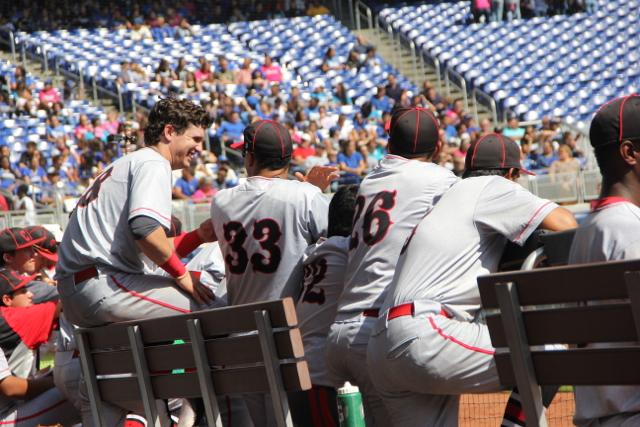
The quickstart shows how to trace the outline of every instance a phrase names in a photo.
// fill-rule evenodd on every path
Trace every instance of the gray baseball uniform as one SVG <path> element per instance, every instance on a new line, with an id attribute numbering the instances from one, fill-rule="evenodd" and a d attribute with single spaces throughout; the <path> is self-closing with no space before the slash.
<path id="1" fill-rule="evenodd" d="M 145 274 L 145 261 L 129 227 L 129 221 L 138 216 L 148 216 L 166 228 L 170 228 L 171 206 L 171 170 L 169 162 L 152 148 L 145 148 L 130 154 L 116 161 L 102 173 L 80 199 L 66 229 L 58 251 L 59 258 L 56 275 L 59 290 L 67 319 L 78 326 L 90 327 L 120 321 L 178 314 L 199 308 L 191 297 L 177 288 L 172 278 Z M 74 273 L 85 271 L 94 266 L 100 275 L 74 284 Z"/>
<path id="2" fill-rule="evenodd" d="M 309 366 L 312 384 L 331 387 L 336 387 L 342 385 L 333 383 L 329 380 L 326 367 L 325 354 L 327 336 L 329 329 L 335 318 L 338 298 L 343 290 L 348 257 L 349 237 L 334 236 L 327 239 L 323 237 L 305 251 L 304 262 L 304 289 L 297 303 L 296 309 L 307 361 Z"/>
<path id="3" fill-rule="evenodd" d="M 27 401 L 23 401 L 5 396 L 0 396 L 0 424 L 21 427 L 29 427 L 37 425 L 52 425 L 57 423 L 61 423 L 65 425 L 72 425 L 79 420 L 78 412 L 65 399 L 56 388 L 52 388 L 32 399 Z M 3 352 L 4 351 L 0 351 L 0 382 L 12 374 Z"/>
<path id="4" fill-rule="evenodd" d="M 581 263 L 640 258 L 640 208 L 631 203 L 613 200 L 613 203 L 605 203 L 589 215 L 576 232 L 570 252 L 569 263 Z M 640 424 L 640 386 L 580 386 L 575 388 L 576 413 L 574 419 L 575 424 L 581 426 L 607 426 L 636 425 Z"/>
<path id="5" fill-rule="evenodd" d="M 493 350 L 486 325 L 475 321 L 480 308 L 480 299 L 476 280 L 478 276 L 496 271 L 507 239 L 521 245 L 557 205 L 534 196 L 517 184 L 498 176 L 467 178 L 452 186 L 435 207 L 418 225 L 405 243 L 381 315 L 376 322 L 368 349 L 369 374 L 382 396 L 395 426 L 457 426 L 458 396 L 466 392 L 482 392 L 499 390 L 500 386 L 493 358 Z"/>
<path id="6" fill-rule="evenodd" d="M 213 198 L 211 209 L 212 222 L 225 260 L 228 298 L 231 305 L 276 299 L 288 296 L 298 297 L 302 280 L 301 258 L 307 246 L 317 241 L 321 235 L 326 234 L 329 198 L 321 193 L 319 189 L 311 184 L 276 178 L 253 176 L 234 188 L 221 191 Z"/>
<path id="7" fill-rule="evenodd" d="M 432 208 L 439 198 L 459 179 L 448 170 L 432 163 L 422 162 L 388 154 L 362 182 L 358 191 L 345 288 L 339 300 L 336 321 L 331 327 L 327 343 L 327 365 L 334 384 L 342 384 L 347 381 L 357 384 L 362 392 L 368 424 L 388 425 L 387 415 L 382 403 L 369 379 L 366 361 L 366 348 L 377 311 L 381 307 L 389 284 L 393 277 L 402 246 L 414 227 Z"/>

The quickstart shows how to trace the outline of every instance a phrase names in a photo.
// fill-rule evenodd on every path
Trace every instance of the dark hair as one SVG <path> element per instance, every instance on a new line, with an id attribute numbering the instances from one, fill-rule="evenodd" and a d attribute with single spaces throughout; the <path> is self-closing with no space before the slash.
<path id="1" fill-rule="evenodd" d="M 349 236 L 352 231 L 352 225 L 356 202 L 356 198 L 359 186 L 357 185 L 346 185 L 340 187 L 334 195 L 329 205 L 328 230 L 328 237 L 337 236 Z"/>
<path id="2" fill-rule="evenodd" d="M 149 146 L 158 144 L 165 127 L 168 124 L 172 125 L 178 134 L 182 134 L 191 124 L 206 129 L 211 126 L 212 121 L 207 112 L 200 106 L 188 100 L 182 100 L 170 97 L 161 100 L 156 103 L 151 110 L 148 117 L 148 125 L 144 131 L 145 145 Z"/>
<path id="3" fill-rule="evenodd" d="M 291 160 L 291 155 L 284 158 L 275 158 L 271 157 L 267 158 L 261 158 L 255 155 L 254 156 L 255 161 L 258 170 L 266 170 L 273 171 L 285 168 L 288 168 Z"/>
<path id="4" fill-rule="evenodd" d="M 463 179 L 468 178 L 474 177 L 489 176 L 500 176 L 505 177 L 509 172 L 511 168 L 501 168 L 499 169 L 489 169 L 467 170 L 465 169 L 462 176 Z"/>

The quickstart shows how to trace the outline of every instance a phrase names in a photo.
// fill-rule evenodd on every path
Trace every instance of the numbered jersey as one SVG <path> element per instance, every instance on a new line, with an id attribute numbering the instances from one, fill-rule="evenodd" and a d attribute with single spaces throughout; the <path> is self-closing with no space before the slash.
<path id="1" fill-rule="evenodd" d="M 306 250 L 304 262 L 304 288 L 296 307 L 298 319 L 305 351 L 305 356 L 308 362 L 313 385 L 335 386 L 328 381 L 324 353 L 329 329 L 335 318 L 338 298 L 343 289 L 348 258 L 349 237 L 334 236 L 327 239 L 323 238 Z"/>
<path id="2" fill-rule="evenodd" d="M 156 220 L 165 228 L 169 228 L 171 213 L 171 170 L 169 162 L 152 148 L 145 148 L 130 154 L 116 161 L 97 177 L 91 187 L 83 194 L 70 218 L 58 251 L 57 277 L 60 278 L 94 265 L 107 269 L 131 273 L 143 273 L 145 267 L 141 252 L 136 244 L 128 222 L 138 216 L 147 216 Z"/>
<path id="3" fill-rule="evenodd" d="M 310 184 L 276 178 L 267 178 L 256 176 L 248 179 L 236 187 L 218 192 L 212 201 L 211 215 L 225 263 L 229 304 L 233 305 L 299 295 L 302 278 L 302 267 L 301 260 L 305 249 L 322 235 L 326 234 L 329 198 L 322 194 L 319 189 Z"/>
<path id="4" fill-rule="evenodd" d="M 398 156 L 386 155 L 377 166 L 361 183 L 356 201 L 356 207 L 350 244 L 348 271 L 345 287 L 338 306 L 338 320 L 345 319 L 361 313 L 366 310 L 379 308 L 384 300 L 386 288 L 393 277 L 398 257 L 403 244 L 414 227 L 431 209 L 439 199 L 458 179 L 453 173 L 435 164 L 406 159 Z"/>

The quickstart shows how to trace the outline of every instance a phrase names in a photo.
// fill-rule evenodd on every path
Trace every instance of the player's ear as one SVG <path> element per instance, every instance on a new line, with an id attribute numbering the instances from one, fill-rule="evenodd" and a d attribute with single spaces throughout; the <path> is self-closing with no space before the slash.
<path id="1" fill-rule="evenodd" d="M 172 124 L 167 124 L 165 126 L 164 125 L 163 134 L 168 143 L 169 142 L 170 142 L 172 138 L 175 134 L 175 129 Z"/>
<path id="2" fill-rule="evenodd" d="M 13 253 L 3 253 L 2 257 L 5 265 L 11 264 L 13 260 Z"/>
<path id="3" fill-rule="evenodd" d="M 624 140 L 620 145 L 619 152 L 624 162 L 631 166 L 635 166 L 640 162 L 638 162 L 640 155 L 640 150 L 634 148 L 634 146 L 632 142 L 628 140 Z"/>
<path id="4" fill-rule="evenodd" d="M 3 295 L 2 296 L 2 302 L 4 306 L 11 306 L 12 301 L 12 297 L 10 295 L 6 294 L 5 294 Z"/>

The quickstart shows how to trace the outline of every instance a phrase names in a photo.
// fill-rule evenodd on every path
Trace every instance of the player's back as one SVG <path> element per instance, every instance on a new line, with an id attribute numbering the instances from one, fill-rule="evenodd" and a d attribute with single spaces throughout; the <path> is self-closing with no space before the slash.
<path id="1" fill-rule="evenodd" d="M 311 245 L 305 252 L 304 264 L 304 289 L 297 303 L 296 308 L 306 356 L 308 361 L 313 385 L 332 386 L 327 381 L 324 351 L 326 347 L 326 340 L 329 329 L 335 317 L 338 299 L 343 289 L 348 257 L 349 237 L 333 236 L 327 239 L 322 238 L 315 244 Z"/>
<path id="2" fill-rule="evenodd" d="M 150 216 L 165 227 L 169 228 L 171 213 L 171 168 L 169 162 L 151 147 L 137 151 L 117 160 L 106 168 L 82 196 L 70 218 L 58 251 L 59 259 L 56 268 L 59 277 L 97 265 L 105 268 L 132 273 L 143 273 L 145 266 L 140 250 L 129 227 L 129 219 L 138 215 Z"/>
<path id="3" fill-rule="evenodd" d="M 480 308 L 480 298 L 476 280 L 479 275 L 495 272 L 508 238 L 520 245 L 537 226 L 540 220 L 546 216 L 556 205 L 533 195 L 519 185 L 500 176 L 482 176 L 465 179 L 452 186 L 430 213 L 420 222 L 404 245 L 384 308 L 421 300 L 432 300 L 472 315 Z"/>
<path id="4" fill-rule="evenodd" d="M 327 212 L 329 199 L 311 184 L 276 178 L 253 176 L 236 187 L 218 192 L 212 201 L 211 216 L 225 262 L 229 303 L 233 305 L 299 295 L 302 281 L 302 270 L 301 259 L 306 247 L 327 232 Z"/>
<path id="5" fill-rule="evenodd" d="M 385 290 L 393 277 L 398 257 L 403 244 L 414 227 L 429 211 L 440 198 L 458 179 L 453 173 L 433 163 L 407 159 L 399 156 L 387 155 L 371 173 L 364 179 L 359 188 L 350 247 L 348 269 L 344 292 L 340 297 L 337 320 L 349 318 L 366 310 L 379 308 L 384 300 Z"/>

